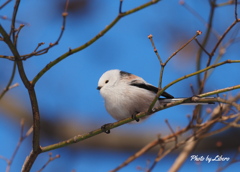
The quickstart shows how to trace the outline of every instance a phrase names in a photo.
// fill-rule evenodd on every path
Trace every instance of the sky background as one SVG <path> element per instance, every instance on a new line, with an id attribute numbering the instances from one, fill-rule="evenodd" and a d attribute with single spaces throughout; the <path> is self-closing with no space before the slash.
<path id="1" fill-rule="evenodd" d="M 112 69 L 120 69 L 140 76 L 153 85 L 158 85 L 160 66 L 147 35 L 152 34 L 159 53 L 164 61 L 194 35 L 198 29 L 204 33 L 197 38 L 201 41 L 205 35 L 206 27 L 204 23 L 191 13 L 176 0 L 163 1 L 123 18 L 108 32 L 101 38 L 85 49 L 68 57 L 56 65 L 43 76 L 36 84 L 36 92 L 40 109 L 42 130 L 41 137 L 41 145 L 46 146 L 98 128 L 103 124 L 116 121 L 105 111 L 103 99 L 96 88 L 100 76 L 106 71 Z M 163 120 L 168 119 L 173 129 L 186 126 L 188 122 L 187 115 L 192 113 L 194 106 L 177 106 L 157 113 L 144 122 L 134 125 L 125 125 L 112 130 L 110 135 L 102 134 L 93 139 L 53 151 L 53 156 L 59 153 L 62 157 L 50 163 L 44 171 L 51 171 L 55 170 L 62 171 L 108 171 L 120 164 L 142 147 L 152 140 L 156 139 L 159 134 L 166 135 L 171 133 Z M 100 0 L 84 1 L 70 0 L 69 13 L 67 20 L 66 29 L 60 43 L 44 55 L 33 57 L 23 62 L 27 75 L 30 80 L 47 64 L 66 52 L 71 48 L 75 48 L 85 43 L 107 26 L 118 14 L 119 0 Z M 45 46 L 56 41 L 60 32 L 62 21 L 61 13 L 63 12 L 65 1 L 53 0 L 51 1 L 22 1 L 20 5 L 17 20 L 31 24 L 22 29 L 19 38 L 18 49 L 21 54 L 27 54 L 32 52 L 40 42 L 45 42 Z M 0 102 L 0 136 L 1 140 L 0 155 L 10 158 L 19 138 L 20 126 L 20 119 L 24 118 L 26 122 L 25 132 L 31 126 L 31 109 L 28 94 L 17 73 L 13 83 L 19 83 L 20 86 L 10 90 Z M 166 66 L 163 78 L 163 86 L 178 78 L 196 71 L 196 55 L 198 48 L 196 43 L 192 42 L 189 46 L 176 55 Z M 239 84 L 239 64 L 231 64 L 231 68 L 227 65 L 216 68 L 206 85 L 205 92 L 227 87 Z M 221 35 L 234 20 L 234 6 L 219 7 L 216 11 L 213 26 L 216 31 Z M 176 97 L 183 97 L 192 96 L 190 84 L 196 89 L 196 77 L 191 77 L 172 86 L 166 91 Z M 19 171 L 26 157 L 31 149 L 31 136 L 23 142 L 12 166 L 12 171 Z M 185 2 L 207 22 L 210 8 L 208 1 L 197 0 L 193 1 L 188 0 Z M 120 171 L 140 171 L 136 167 L 148 168 L 148 161 L 153 162 L 157 150 L 148 153 Z M 181 170 L 201 171 L 216 170 L 220 164 L 216 162 L 209 163 L 203 162 L 199 164 L 192 162 L 188 159 Z M 0 91 L 5 87 L 11 74 L 12 61 L 0 58 Z M 239 43 L 237 42 L 228 48 L 221 61 L 228 59 L 239 59 Z M 160 170 L 167 171 L 173 162 L 178 152 L 166 157 L 156 166 L 155 171 Z M 129 10 L 149 1 L 143 0 L 124 0 L 123 5 L 123 11 Z M 32 171 L 37 171 L 48 159 L 48 153 L 42 153 L 33 166 Z M 11 16 L 14 3 L 12 2 L 0 11 L 1 16 Z M 135 146 L 130 146 L 134 140 L 118 140 L 118 136 L 126 135 L 135 139 L 139 139 L 139 143 Z M 214 157 L 220 153 L 215 149 L 195 153 L 206 156 L 210 154 Z M 8 55 L 11 51 L 0 41 L 0 54 Z M 211 40 L 206 49 L 211 50 L 216 41 L 215 37 L 211 35 Z M 0 23 L 7 29 L 10 25 L 10 21 L 0 19 Z M 4 171 L 6 166 L 4 161 L 0 159 L 0 171 Z M 240 26 L 236 27 L 226 40 L 230 39 L 238 30 Z M 225 170 L 229 171 L 240 166 L 239 162 Z M 234 130 L 230 133 L 233 138 L 239 135 L 239 131 Z M 225 156 L 233 156 L 234 146 L 232 151 L 226 150 Z M 240 90 L 235 90 L 227 94 L 236 95 Z M 229 136 L 229 132 L 225 132 L 218 136 L 220 140 L 224 134 Z M 203 146 L 213 148 L 215 142 L 207 142 L 212 145 Z M 204 55 L 203 66 L 208 59 Z"/>

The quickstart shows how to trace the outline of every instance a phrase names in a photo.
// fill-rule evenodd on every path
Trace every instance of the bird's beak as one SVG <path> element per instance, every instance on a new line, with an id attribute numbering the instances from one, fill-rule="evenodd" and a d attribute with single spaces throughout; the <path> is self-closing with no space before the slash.
<path id="1" fill-rule="evenodd" d="M 97 90 L 99 90 L 103 87 L 99 86 L 98 85 Z"/>

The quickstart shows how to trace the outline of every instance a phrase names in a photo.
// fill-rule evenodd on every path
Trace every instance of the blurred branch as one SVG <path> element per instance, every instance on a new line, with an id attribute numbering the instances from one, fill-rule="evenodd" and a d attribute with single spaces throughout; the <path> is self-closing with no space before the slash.
<path id="1" fill-rule="evenodd" d="M 42 147 L 42 152 L 46 152 L 52 150 L 69 145 L 82 141 L 99 134 L 103 132 L 105 132 L 100 128 L 82 135 L 80 135 L 74 136 L 74 137 L 64 141 L 54 144 L 48 146 Z M 217 94 L 218 92 L 218 90 L 216 90 L 210 93 L 206 93 L 203 95 L 199 95 L 195 97 L 192 97 L 181 100 L 163 105 L 160 106 L 149 112 L 141 112 L 136 115 L 137 118 L 142 118 L 150 115 L 161 110 L 169 108 L 183 103 L 190 102 L 196 102 L 196 98 L 199 103 L 201 102 L 203 103 L 207 101 L 204 99 L 199 98 L 202 97 L 206 95 L 210 95 Z M 106 131 L 117 127 L 122 125 L 133 121 L 134 119 L 131 117 L 124 119 L 107 125 Z M 233 104 L 233 102 L 230 102 L 223 99 L 217 98 L 209 98 L 211 99 L 207 99 L 208 102 L 219 102 Z M 221 90 L 221 92 L 237 89 L 239 89 L 240 87 L 240 85 L 236 85 L 238 86 L 230 87 L 226 88 Z M 235 104 L 238 109 L 240 108 L 240 106 L 239 104 Z"/>
<path id="2" fill-rule="evenodd" d="M 119 166 L 117 167 L 113 170 L 110 172 L 115 172 L 119 170 L 133 161 L 156 146 L 160 144 L 160 145 L 168 143 L 175 141 L 175 142 L 174 146 L 162 151 L 162 154 L 159 154 L 152 165 L 149 170 L 150 171 L 155 167 L 156 163 L 160 161 L 161 159 L 174 150 L 178 148 L 182 145 L 186 145 L 184 149 L 183 149 L 178 157 L 169 171 L 178 171 L 182 164 L 185 161 L 189 154 L 195 146 L 198 141 L 202 139 L 211 136 L 206 134 L 205 133 L 210 130 L 208 129 L 218 122 L 227 121 L 230 119 L 235 118 L 236 118 L 236 121 L 239 117 L 240 119 L 239 114 L 235 115 L 224 116 L 218 115 L 221 113 L 230 106 L 232 105 L 230 104 L 226 104 L 228 105 L 225 105 L 223 110 L 221 105 L 218 106 L 212 111 L 211 118 L 205 122 L 200 124 L 195 124 L 194 126 L 190 120 L 188 125 L 184 128 L 175 132 L 168 135 L 159 139 L 156 139 L 149 143 L 133 155 L 131 156 Z M 185 133 L 191 130 L 192 128 L 196 131 L 188 137 L 177 143 L 175 138 L 180 136 Z M 235 97 L 228 100 L 228 101 L 233 103 L 239 99 L 240 99 L 240 94 Z M 223 126 L 224 130 L 217 130 L 215 131 L 219 133 L 226 130 Z M 161 146 L 160 150 L 160 152 L 162 148 Z"/>
<path id="3" fill-rule="evenodd" d="M 237 159 L 238 154 L 239 156 L 240 151 L 239 147 L 238 149 L 235 153 L 232 159 L 230 159 L 232 160 L 228 162 L 225 166 L 219 167 L 216 171 L 216 172 L 220 172 L 224 170 L 230 166 L 231 165 L 235 163 L 240 162 L 240 159 Z"/>
<path id="4" fill-rule="evenodd" d="M 189 155 L 195 147 L 197 145 L 198 141 L 195 140 L 195 137 L 191 137 L 190 139 L 186 140 L 185 145 L 186 143 L 186 145 L 182 151 L 181 150 L 180 156 L 179 154 L 177 158 L 169 170 L 169 172 L 173 172 L 178 170 L 182 165 L 185 161 Z"/>
<path id="5" fill-rule="evenodd" d="M 57 154 L 55 157 L 52 157 L 52 153 L 50 151 L 49 156 L 49 158 L 47 162 L 45 163 L 41 169 L 36 172 L 41 172 L 45 169 L 48 164 L 58 158 L 60 158 L 60 155 Z"/>
<path id="6" fill-rule="evenodd" d="M 203 45 L 199 48 L 197 55 L 196 64 L 197 68 L 196 69 L 198 72 L 201 68 L 201 62 L 203 50 L 204 47 L 204 49 L 206 49 L 207 42 L 209 41 L 210 37 L 210 35 L 212 28 L 213 21 L 215 9 L 215 5 L 214 5 L 216 1 L 217 0 L 211 0 L 213 1 L 209 1 L 210 6 L 211 8 L 210 7 L 210 12 L 208 22 L 206 34 L 204 38 L 202 43 L 200 44 Z M 200 75 L 197 75 L 197 79 L 199 87 L 201 84 L 201 80 Z M 200 94 L 202 90 L 199 90 L 199 92 Z M 203 48 L 200 48 L 202 47 L 203 47 Z"/>
<path id="7" fill-rule="evenodd" d="M 166 89 L 180 81 L 181 81 L 192 76 L 197 75 L 210 69 L 218 67 L 225 64 L 232 63 L 240 63 L 240 60 L 226 60 L 226 61 L 216 64 L 212 65 L 200 70 L 184 76 L 177 79 L 171 82 L 163 88 L 159 90 L 152 103 L 148 110 L 150 112 L 151 112 L 156 102 L 160 96 Z M 221 91 L 226 92 L 227 90 L 225 89 L 233 89 L 230 87 L 222 90 L 221 89 L 219 90 L 220 91 L 216 90 L 212 92 L 207 94 L 208 93 L 202 94 L 204 95 L 200 97 L 205 97 L 211 95 L 218 94 L 216 93 L 221 93 Z M 238 89 L 239 87 L 237 86 L 236 88 L 232 88 L 234 89 Z"/>
<path id="8" fill-rule="evenodd" d="M 233 27 L 240 21 L 237 17 L 237 13 L 236 11 L 237 5 L 235 5 L 235 15 L 236 19 L 235 20 L 226 30 L 219 39 L 211 52 L 212 53 L 208 53 L 209 56 L 208 59 L 206 66 L 207 68 L 211 63 L 212 59 L 216 51 L 220 44 Z M 204 88 L 204 87 L 207 77 L 209 77 L 208 72 L 206 72 L 205 71 L 204 76 L 200 83 L 202 83 L 198 86 L 200 86 L 199 91 L 199 93 L 202 93 Z M 203 48 L 205 47 L 203 46 L 202 46 Z"/>
<path id="9" fill-rule="evenodd" d="M 42 151 L 39 141 L 40 141 L 40 117 L 37 99 L 34 87 L 38 79 L 47 71 L 53 66 L 68 56 L 83 49 L 87 47 L 97 40 L 102 36 L 109 30 L 117 23 L 119 19 L 130 14 L 140 10 L 146 7 L 156 3 L 161 0 L 153 0 L 149 2 L 138 7 L 123 13 L 123 12 L 119 13 L 119 14 L 112 23 L 103 30 L 96 36 L 85 44 L 75 49 L 69 51 L 46 66 L 33 80 L 33 82 L 29 82 L 25 72 L 22 60 L 24 60 L 34 55 L 40 55 L 44 53 L 47 53 L 49 49 L 58 44 L 58 42 L 61 38 L 63 34 L 65 28 L 65 24 L 66 20 L 65 19 L 67 15 L 66 8 L 67 10 L 68 1 L 66 1 L 66 7 L 65 12 L 61 15 L 63 15 L 63 25 L 59 36 L 57 40 L 54 44 L 50 44 L 47 48 L 40 50 L 37 49 L 42 45 L 42 43 L 38 44 L 38 45 L 34 52 L 29 54 L 29 55 L 24 57 L 20 56 L 17 47 L 17 39 L 20 31 L 24 25 L 20 25 L 19 29 L 15 29 L 15 25 L 18 8 L 21 0 L 16 0 L 11 21 L 12 21 L 10 32 L 8 35 L 1 24 L 0 27 L 0 33 L 4 37 L 0 39 L 5 42 L 8 46 L 13 54 L 13 57 L 9 56 L 0 56 L 3 58 L 14 59 L 17 65 L 20 76 L 25 86 L 28 91 L 31 103 L 33 116 L 33 148 L 29 155 L 26 159 L 23 165 L 22 170 L 24 172 L 30 171 L 31 168 L 37 157 Z M 122 7 L 122 1 L 120 4 L 120 10 Z M 75 138 L 72 140 L 75 141 Z"/>
<path id="10" fill-rule="evenodd" d="M 193 41 L 191 40 L 197 39 L 195 38 L 203 33 L 201 31 L 197 31 L 195 35 L 188 41 L 183 45 L 169 57 L 168 58 L 163 64 L 163 62 L 159 54 L 158 53 L 157 49 L 153 40 L 153 36 L 151 35 L 148 36 L 148 37 L 150 40 L 153 47 L 154 51 L 157 56 L 160 63 L 161 68 L 160 73 L 159 83 L 158 88 L 161 88 L 162 84 L 162 81 L 164 69 L 168 62 L 179 52 L 184 48 L 191 42 Z"/>
<path id="11" fill-rule="evenodd" d="M 13 0 L 7 0 L 7 1 L 3 3 L 0 7 L 0 10 L 4 7 L 10 2 Z"/>
<path id="12" fill-rule="evenodd" d="M 220 105 L 213 110 L 211 115 L 211 119 L 207 121 L 209 125 L 208 125 L 200 135 L 196 137 L 196 134 L 192 134 L 195 136 L 193 138 L 186 143 L 186 145 L 181 152 L 169 170 L 170 172 L 178 171 L 183 164 L 186 160 L 189 155 L 195 148 L 198 142 L 202 139 L 221 132 L 226 130 L 232 126 L 230 125 L 228 125 L 217 130 L 213 131 L 212 130 L 209 134 L 208 132 L 216 122 L 226 121 L 233 118 L 237 118 L 234 121 L 238 120 L 240 118 L 239 113 L 235 115 L 225 116 L 219 115 L 225 111 L 236 101 L 240 99 L 240 94 L 237 95 L 237 96 L 228 100 L 227 101 L 231 104 L 226 104 L 222 106 Z M 237 109 L 240 113 L 240 106 L 238 103 Z"/>
<path id="13" fill-rule="evenodd" d="M 67 9 L 69 1 L 70 0 L 67 0 L 66 3 L 65 9 L 63 13 L 62 14 L 63 19 L 62 24 L 61 30 L 59 35 L 57 39 L 54 43 L 50 43 L 49 46 L 40 50 L 38 50 L 41 46 L 45 44 L 45 43 L 42 42 L 38 44 L 34 51 L 28 54 L 22 55 L 20 55 L 22 61 L 23 60 L 28 60 L 26 59 L 30 58 L 34 56 L 37 56 L 45 54 L 52 48 L 57 45 L 60 41 L 62 37 L 65 30 L 66 22 L 66 18 L 68 15 Z M 17 34 L 14 39 L 17 39 L 13 42 L 15 42 L 17 41 L 18 35 L 20 31 L 24 25 L 25 24 L 21 24 L 19 28 L 19 29 L 13 31 L 15 32 L 17 31 Z M 0 55 L 0 58 L 5 58 L 10 60 L 14 59 L 14 56 L 6 56 Z"/>
<path id="14" fill-rule="evenodd" d="M 10 159 L 8 159 L 4 157 L 0 156 L 0 158 L 5 160 L 7 163 L 6 172 L 10 172 L 10 169 L 14 159 L 21 145 L 24 140 L 25 139 L 32 133 L 32 129 L 34 128 L 30 127 L 29 130 L 25 133 L 27 134 L 23 134 L 24 130 L 24 120 L 22 119 L 20 123 L 21 128 L 20 133 L 20 137 L 16 147 Z"/>
<path id="15" fill-rule="evenodd" d="M 30 24 L 24 21 L 19 20 L 15 20 L 15 23 L 19 23 L 25 25 L 30 26 Z M 0 15 L 0 18 L 4 20 L 12 21 L 12 19 L 7 17 L 6 15 Z"/>
<path id="16" fill-rule="evenodd" d="M 237 4 L 239 3 L 237 2 L 238 0 L 235 0 L 234 4 L 235 3 L 235 11 L 234 12 L 235 13 L 235 20 L 237 21 L 237 20 L 240 20 L 238 19 L 238 5 Z M 234 1 L 234 0 L 233 0 Z"/>
<path id="17" fill-rule="evenodd" d="M 234 5 L 239 4 L 240 4 L 240 2 L 237 2 L 237 0 L 228 0 L 227 2 L 223 2 L 223 3 L 216 4 L 217 7 L 223 7 L 221 6 L 231 5 L 236 4 Z"/>
<path id="18" fill-rule="evenodd" d="M 208 22 L 194 9 L 190 6 L 183 0 L 180 0 L 179 4 L 180 2 L 180 6 L 181 5 L 187 9 L 185 10 L 187 10 L 195 17 L 201 22 L 206 26 L 204 27 L 211 29 L 211 32 L 217 37 L 219 36 L 218 32 L 213 28 L 209 26 Z"/>
<path id="19" fill-rule="evenodd" d="M 12 38 L 13 44 L 16 48 L 16 44 L 15 29 L 15 23 L 18 10 L 20 2 L 20 0 L 16 0 L 15 3 L 15 4 L 12 17 L 11 29 L 9 35 L 11 36 L 12 34 Z"/>
<path id="20" fill-rule="evenodd" d="M 14 62 L 13 65 L 12 73 L 8 83 L 7 85 L 0 95 L 0 101 L 2 98 L 9 89 L 10 91 L 10 89 L 15 87 L 18 86 L 18 83 L 15 84 L 11 86 L 12 83 L 16 72 L 16 62 Z"/>
<path id="21" fill-rule="evenodd" d="M 92 44 L 100 38 L 106 33 L 122 18 L 126 16 L 136 12 L 154 4 L 160 1 L 161 0 L 152 0 L 148 2 L 135 8 L 125 12 L 119 13 L 115 19 L 101 31 L 95 36 L 87 42 L 84 44 L 78 47 L 73 49 L 69 49 L 69 51 L 65 53 L 48 64 L 33 78 L 32 83 L 34 84 L 49 70 L 55 65 L 61 61 L 69 56 L 86 48 Z M 122 4 L 120 0 L 120 2 L 120 7 Z"/>
<path id="22" fill-rule="evenodd" d="M 68 15 L 67 9 L 68 9 L 69 0 L 66 0 L 66 3 L 64 12 L 62 14 L 63 19 L 62 24 L 61 30 L 59 35 L 57 39 L 54 43 L 50 43 L 49 46 L 40 50 L 38 50 L 39 47 L 45 44 L 43 42 L 39 43 L 33 52 L 29 54 L 24 55 L 20 56 L 22 57 L 22 60 L 28 60 L 26 59 L 30 58 L 34 56 L 37 56 L 45 54 L 52 48 L 57 45 L 60 41 L 62 37 L 65 30 L 66 24 L 66 18 Z"/>
<path id="23" fill-rule="evenodd" d="M 0 23 L 0 32 L 4 38 L 4 42 L 7 44 L 15 58 L 16 64 L 17 62 L 18 70 L 19 74 L 24 85 L 28 91 L 31 103 L 32 112 L 33 116 L 33 150 L 30 157 L 32 157 L 29 161 L 25 161 L 27 164 L 23 166 L 27 168 L 22 170 L 24 171 L 22 172 L 29 171 L 33 163 L 38 155 L 41 151 L 40 144 L 39 145 L 40 137 L 40 117 L 37 99 L 34 87 L 29 81 L 26 75 L 22 60 L 15 44 L 16 42 L 15 35 L 13 29 L 12 29 L 15 25 L 13 24 L 11 30 L 13 36 L 12 37 L 13 40 L 11 40 L 10 35 L 8 35 Z M 17 9 L 20 1 L 17 0 L 15 5 L 14 12 L 15 19 L 17 11 Z"/>

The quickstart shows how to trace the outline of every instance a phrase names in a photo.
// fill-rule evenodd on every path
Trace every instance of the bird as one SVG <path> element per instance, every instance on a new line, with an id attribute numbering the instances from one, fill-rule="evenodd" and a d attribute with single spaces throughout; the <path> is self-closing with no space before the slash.
<path id="1" fill-rule="evenodd" d="M 148 110 L 150 105 L 156 96 L 156 95 L 160 88 L 158 88 L 148 83 L 142 78 L 133 74 L 117 69 L 112 69 L 114 70 L 109 70 L 102 74 L 98 82 L 97 88 L 99 91 L 105 102 L 105 107 L 107 111 L 114 119 L 118 120 L 122 120 L 126 118 L 131 117 L 138 122 L 140 120 L 135 117 L 140 112 L 144 112 Z M 170 94 L 164 91 L 161 95 L 166 98 L 159 97 L 158 101 L 155 104 L 153 108 L 159 107 L 161 105 L 183 99 L 181 98 L 175 98 Z M 212 102 L 207 102 L 210 103 Z"/>

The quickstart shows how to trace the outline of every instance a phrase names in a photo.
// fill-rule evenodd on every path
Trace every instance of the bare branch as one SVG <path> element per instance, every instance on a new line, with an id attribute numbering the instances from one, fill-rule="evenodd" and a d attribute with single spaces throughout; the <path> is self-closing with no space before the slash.
<path id="1" fill-rule="evenodd" d="M 50 151 L 49 156 L 49 158 L 47 162 L 45 163 L 41 169 L 36 172 L 41 172 L 45 169 L 48 164 L 58 158 L 60 158 L 60 155 L 57 154 L 55 157 L 52 157 L 52 153 Z"/>
<path id="2" fill-rule="evenodd" d="M 234 10 L 235 16 L 235 20 L 238 21 L 238 5 L 236 4 L 238 4 L 237 0 L 235 0 L 235 12 Z"/>
<path id="3" fill-rule="evenodd" d="M 120 0 L 119 10 L 119 14 L 123 13 L 122 10 L 122 8 L 123 0 Z"/>
<path id="4" fill-rule="evenodd" d="M 0 158 L 5 160 L 7 163 L 6 172 L 10 172 L 10 169 L 16 155 L 21 145 L 25 138 L 26 138 L 32 133 L 29 131 L 33 131 L 31 130 L 30 129 L 32 128 L 32 126 L 24 136 L 23 132 L 24 134 L 24 120 L 22 119 L 20 123 L 20 127 L 21 127 L 20 131 L 20 135 L 19 140 L 15 149 L 10 159 L 8 159 L 2 156 L 0 156 Z"/>
<path id="5" fill-rule="evenodd" d="M 133 9 L 120 14 L 107 26 L 106 27 L 106 28 L 101 31 L 94 37 L 90 40 L 88 41 L 84 44 L 76 48 L 72 49 L 70 50 L 72 51 L 68 51 L 53 61 L 48 64 L 36 75 L 32 81 L 33 85 L 34 84 L 49 70 L 55 65 L 61 61 L 69 56 L 86 48 L 92 44 L 96 41 L 111 29 L 121 18 L 136 12 L 154 4 L 160 1 L 161 0 L 152 0 L 148 2 Z"/>
<path id="6" fill-rule="evenodd" d="M 202 43 L 200 44 L 202 45 L 199 49 L 197 55 L 196 65 L 197 67 L 196 69 L 197 71 L 201 69 L 201 61 L 202 57 L 203 49 L 206 49 L 206 46 L 210 38 L 210 34 L 212 30 L 213 18 L 214 18 L 215 10 L 216 6 L 215 8 L 215 1 L 217 0 L 212 0 L 214 1 L 209 1 L 210 6 L 211 8 L 210 7 L 210 12 L 208 21 L 208 25 L 205 37 L 204 38 Z M 201 80 L 200 75 L 197 75 L 197 79 L 198 85 L 201 85 Z M 203 90 L 201 89 L 200 88 L 199 93 L 202 93 Z"/>
<path id="7" fill-rule="evenodd" d="M 37 51 L 37 49 L 41 46 L 45 44 L 42 42 L 38 44 L 38 45 L 32 53 L 20 56 L 22 57 L 22 60 L 25 60 L 34 56 L 37 56 L 45 54 L 52 48 L 57 45 L 60 41 L 62 37 L 65 30 L 66 22 L 66 18 L 68 15 L 67 9 L 68 9 L 69 0 L 66 0 L 66 3 L 64 12 L 62 14 L 63 19 L 62 24 L 61 30 L 59 35 L 57 39 L 54 43 L 50 43 L 48 47 L 42 49 Z"/>
<path id="8" fill-rule="evenodd" d="M 180 81 L 190 77 L 201 73 L 209 70 L 210 69 L 215 68 L 222 65 L 229 63 L 240 63 L 240 60 L 226 60 L 226 61 L 216 64 L 212 65 L 200 70 L 190 74 L 184 76 L 171 82 L 163 88 L 160 90 L 158 92 L 155 98 L 151 104 L 151 105 L 148 110 L 148 112 L 151 112 L 156 102 L 160 96 L 166 89 Z M 204 96 L 204 97 L 215 94 L 220 93 L 222 92 L 221 91 L 225 92 L 227 90 L 225 89 L 222 90 L 220 90 L 220 92 L 216 91 L 218 92 L 213 91 L 212 93 L 214 94 L 209 94 Z M 236 90 L 237 89 L 240 87 L 236 86 Z M 232 88 L 228 88 L 226 89 L 230 89 Z"/>
<path id="9" fill-rule="evenodd" d="M 4 7 L 10 2 L 13 0 L 8 0 L 0 6 L 0 10 Z"/>
<path id="10" fill-rule="evenodd" d="M 201 31 L 197 31 L 195 35 L 196 36 L 193 36 L 188 42 L 183 45 L 166 60 L 167 61 L 163 63 L 163 62 L 159 54 L 158 53 L 157 49 L 152 38 L 154 37 L 151 35 L 148 36 L 148 37 L 150 40 L 153 47 L 154 51 L 157 56 L 160 63 L 161 68 L 160 71 L 159 83 L 158 87 L 161 88 L 162 86 L 162 81 L 164 69 L 168 62 L 179 52 L 189 44 L 192 40 L 196 39 L 197 36 L 202 34 L 202 32 Z"/>
<path id="11" fill-rule="evenodd" d="M 18 10 L 20 2 L 20 0 L 16 0 L 14 8 L 12 17 L 11 30 L 9 35 L 11 36 L 12 34 L 12 37 L 13 45 L 16 46 L 16 42 L 15 38 L 16 40 L 15 35 L 15 23 Z"/>
<path id="12" fill-rule="evenodd" d="M 8 83 L 7 85 L 0 95 L 0 101 L 2 98 L 9 89 L 10 91 L 10 89 L 15 87 L 19 85 L 17 84 L 15 84 L 11 86 L 12 83 L 16 72 L 16 62 L 14 62 L 13 65 L 12 73 Z"/>
<path id="13" fill-rule="evenodd" d="M 216 37 L 218 38 L 219 37 L 219 33 L 213 28 L 212 28 L 206 20 L 194 9 L 190 6 L 183 0 L 181 0 L 179 4 L 186 8 L 186 10 L 190 12 L 192 15 L 196 17 L 196 19 L 197 19 L 205 25 L 205 27 L 210 29 L 211 31 L 215 36 Z"/>

